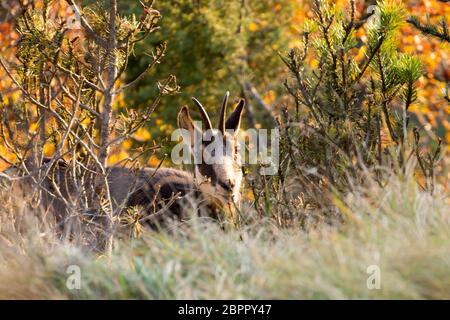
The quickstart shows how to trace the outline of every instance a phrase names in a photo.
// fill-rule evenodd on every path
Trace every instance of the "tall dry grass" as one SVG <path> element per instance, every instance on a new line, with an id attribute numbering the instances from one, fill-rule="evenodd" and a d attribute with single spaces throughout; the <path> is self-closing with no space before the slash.
<path id="1" fill-rule="evenodd" d="M 431 195 L 420 190 L 409 174 L 406 178 L 393 177 L 384 189 L 374 183 L 354 191 L 345 198 L 334 197 L 335 204 L 344 215 L 344 222 L 338 226 L 323 225 L 310 231 L 293 227 L 280 229 L 270 218 L 258 218 L 251 208 L 242 213 L 254 217 L 249 223 L 233 230 L 226 229 L 214 222 L 194 218 L 170 232 L 144 232 L 140 239 L 118 239 L 111 259 L 94 253 L 70 242 L 58 240 L 40 212 L 14 197 L 3 197 L 0 216 L 0 299 L 107 299 L 111 298 L 126 299 L 206 299 L 210 298 L 227 299 L 368 299 L 373 298 L 450 299 L 450 215 L 448 194 L 439 188 Z M 70 290 L 66 285 L 68 265 L 78 265 L 81 271 L 81 289 Z M 380 268 L 381 288 L 371 290 L 367 288 L 368 267 L 374 265 Z"/>

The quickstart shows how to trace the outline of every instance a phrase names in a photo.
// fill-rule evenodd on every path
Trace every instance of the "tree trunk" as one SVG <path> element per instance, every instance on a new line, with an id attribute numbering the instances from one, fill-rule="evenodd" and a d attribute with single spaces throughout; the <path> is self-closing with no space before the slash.
<path id="1" fill-rule="evenodd" d="M 113 213 L 106 173 L 107 161 L 109 150 L 109 140 L 112 108 L 115 96 L 114 93 L 114 86 L 117 75 L 117 61 L 116 50 L 117 46 L 116 31 L 116 24 L 117 4 L 117 0 L 110 0 L 110 10 L 109 33 L 109 37 L 107 43 L 107 69 L 106 89 L 104 87 L 104 102 L 102 111 L 100 117 L 100 139 L 99 162 L 101 163 L 102 167 L 103 182 L 109 204 L 108 216 L 106 220 L 105 241 L 105 253 L 110 255 L 112 251 L 113 241 Z"/>

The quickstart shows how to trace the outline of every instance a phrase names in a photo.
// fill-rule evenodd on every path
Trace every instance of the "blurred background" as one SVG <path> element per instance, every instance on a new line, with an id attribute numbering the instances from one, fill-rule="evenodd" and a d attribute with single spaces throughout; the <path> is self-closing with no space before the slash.
<path id="1" fill-rule="evenodd" d="M 154 2 L 154 6 L 162 15 L 158 31 L 136 46 L 125 75 L 122 81 L 126 83 L 141 73 L 151 60 L 151 52 L 159 45 L 167 43 L 167 51 L 161 63 L 150 71 L 137 86 L 119 97 L 116 108 L 143 108 L 155 98 L 159 91 L 156 82 L 170 75 L 175 75 L 180 88 L 177 94 L 164 97 L 148 124 L 113 152 L 109 160 L 110 165 L 127 157 L 130 149 L 141 143 L 156 140 L 165 146 L 147 159 L 150 165 L 156 165 L 163 156 L 170 151 L 170 135 L 176 124 L 176 114 L 182 105 L 192 105 L 191 96 L 197 97 L 214 117 L 225 91 L 230 91 L 232 98 L 245 97 L 249 105 L 244 126 L 249 127 L 273 127 L 272 116 L 276 117 L 283 106 L 292 107 L 283 84 L 289 76 L 288 71 L 279 56 L 297 45 L 301 38 L 300 30 L 302 23 L 313 15 L 310 9 L 310 1 L 296 0 L 229 0 L 225 1 L 209 0 L 171 0 Z M 441 137 L 448 144 L 450 140 L 450 107 L 445 98 L 446 83 L 450 82 L 450 51 L 448 45 L 435 38 L 423 36 L 420 31 L 406 23 L 401 29 L 400 46 L 401 51 L 418 55 L 423 64 L 425 72 L 419 81 L 418 99 L 410 108 L 418 124 L 423 127 L 431 138 Z M 2 0 L 0 8 L 0 51 L 3 58 L 13 63 L 19 38 L 15 26 L 21 5 L 28 3 L 33 6 L 42 6 L 42 1 Z M 433 23 L 439 23 L 441 19 L 450 17 L 450 6 L 442 1 L 415 0 L 403 1 L 410 15 L 416 15 Z M 5 100 L 14 98 L 18 93 L 11 89 L 11 82 L 0 68 L 0 90 Z M 65 0 L 50 1 L 54 15 L 62 18 L 73 14 Z M 138 1 L 119 1 L 119 12 L 138 15 L 142 8 Z M 365 14 L 376 1 L 356 1 L 357 12 Z M 361 42 L 367 41 L 364 28 L 360 28 L 357 35 Z M 90 5 L 96 1 L 79 1 L 80 5 Z M 358 58 L 364 59 L 364 46 L 362 46 Z M 348 6 L 348 1 L 336 1 L 339 5 Z M 7 156 L 5 148 L 0 145 L 0 153 Z M 47 145 L 48 153 L 52 153 L 54 146 Z M 0 169 L 5 167 L 5 163 L 0 160 Z M 77 30 L 72 30 L 73 34 L 77 36 Z"/>

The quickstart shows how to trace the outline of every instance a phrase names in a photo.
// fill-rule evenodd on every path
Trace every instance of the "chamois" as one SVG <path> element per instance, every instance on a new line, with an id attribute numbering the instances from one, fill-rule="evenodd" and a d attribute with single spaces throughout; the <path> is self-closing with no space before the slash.
<path id="1" fill-rule="evenodd" d="M 240 187 L 242 179 L 241 160 L 237 137 L 245 104 L 244 100 L 240 99 L 234 111 L 226 119 L 226 109 L 229 93 L 227 92 L 224 97 L 220 112 L 218 128 L 214 130 L 209 117 L 203 106 L 195 97 L 191 98 L 201 114 L 202 123 L 201 127 L 196 126 L 189 113 L 189 109 L 185 106 L 179 111 L 177 119 L 179 128 L 189 135 L 191 152 L 195 152 L 195 144 L 194 137 L 198 137 L 202 140 L 198 144 L 202 157 L 200 162 L 196 161 L 194 173 L 170 168 L 145 168 L 136 170 L 121 166 L 112 166 L 107 168 L 107 178 L 114 214 L 119 214 L 130 207 L 139 206 L 144 208 L 144 219 L 153 226 L 153 215 L 163 218 L 168 217 L 176 217 L 181 218 L 186 216 L 187 211 L 197 210 L 202 215 L 206 214 L 217 217 L 218 212 L 226 212 L 233 215 L 240 202 Z M 53 168 L 47 172 L 52 172 L 52 179 L 49 178 L 40 186 L 50 194 L 57 184 L 59 195 L 68 198 L 73 198 L 78 195 L 73 191 L 74 187 L 66 173 L 72 168 L 64 161 L 60 160 L 53 163 Z M 68 204 L 57 197 L 45 195 L 45 206 L 53 211 L 57 220 L 63 223 Z M 43 166 L 53 162 L 47 160 Z M 162 220 L 155 216 L 158 223 Z"/>

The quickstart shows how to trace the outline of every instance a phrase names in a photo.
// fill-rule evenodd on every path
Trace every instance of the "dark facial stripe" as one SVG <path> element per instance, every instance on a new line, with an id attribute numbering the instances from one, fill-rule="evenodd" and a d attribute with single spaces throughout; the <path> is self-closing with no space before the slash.
<path id="1" fill-rule="evenodd" d="M 228 183 L 222 182 L 224 181 L 218 180 L 220 181 L 217 181 L 218 186 L 219 185 L 225 190 L 229 192 L 233 191 L 232 190 L 232 186 Z"/>

